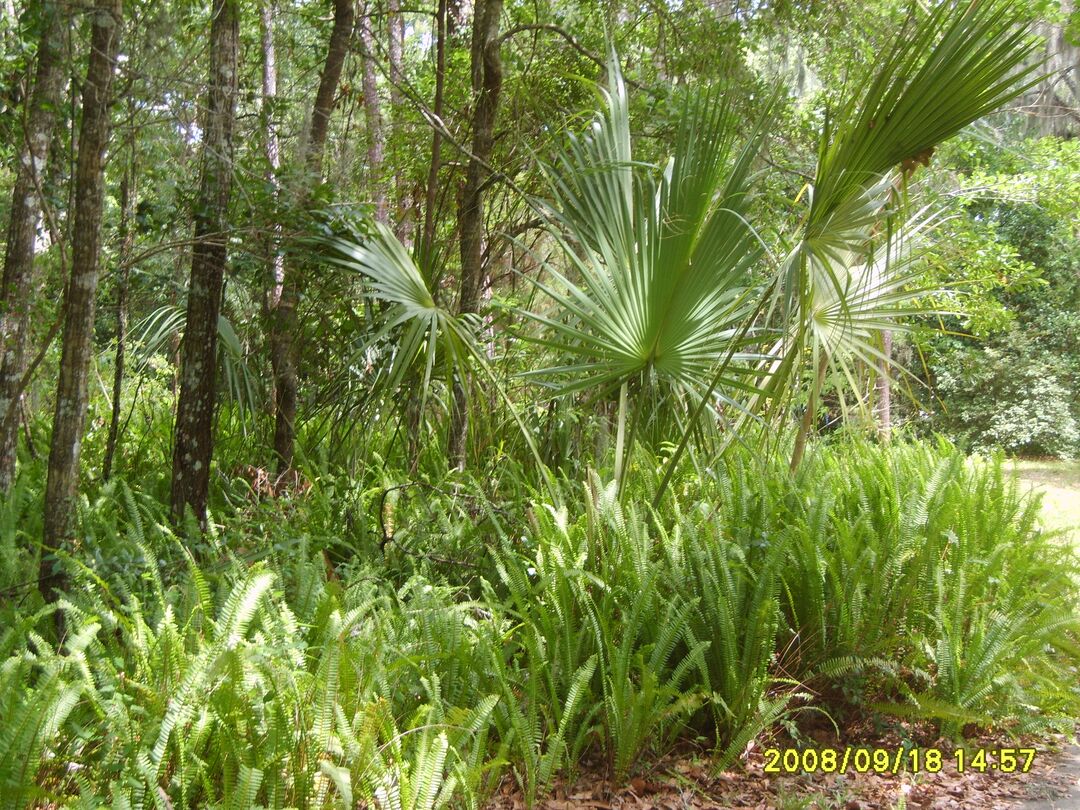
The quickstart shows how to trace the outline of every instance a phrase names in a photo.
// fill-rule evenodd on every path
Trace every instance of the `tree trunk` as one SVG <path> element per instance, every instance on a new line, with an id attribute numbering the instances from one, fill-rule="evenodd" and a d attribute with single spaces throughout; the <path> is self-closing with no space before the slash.
<path id="1" fill-rule="evenodd" d="M 483 260 L 483 186 L 487 176 L 494 143 L 494 127 L 502 84 L 502 68 L 500 54 L 499 29 L 503 0 L 477 0 L 475 5 L 471 54 L 473 103 L 471 155 L 468 164 L 458 212 L 461 268 L 458 307 L 458 314 L 475 313 L 478 308 L 484 275 Z M 449 444 L 450 462 L 464 469 L 468 429 L 468 419 L 465 386 L 467 381 L 459 380 L 454 382 Z"/>
<path id="2" fill-rule="evenodd" d="M 1033 26 L 1035 34 L 1046 40 L 1045 55 L 1039 70 L 1046 75 L 1045 79 L 1024 94 L 1024 108 L 1033 114 L 1033 129 L 1042 135 L 1053 135 L 1064 138 L 1076 137 L 1080 132 L 1080 44 L 1068 35 L 1069 21 L 1076 18 L 1077 9 L 1075 0 L 1062 0 L 1060 7 L 1060 22 L 1038 22 Z"/>
<path id="3" fill-rule="evenodd" d="M 112 394 L 112 410 L 102 469 L 102 479 L 107 482 L 110 478 L 119 435 L 122 406 L 121 399 L 125 367 L 125 358 L 128 318 L 129 260 L 131 256 L 134 239 L 133 219 L 135 206 L 136 150 L 134 129 L 132 129 L 129 145 L 130 153 L 129 164 L 121 182 L 120 197 L 121 214 L 120 231 L 122 240 L 116 284 L 116 338 L 117 344 L 114 362 L 114 374 Z"/>
<path id="4" fill-rule="evenodd" d="M 122 0 L 101 0 L 92 13 L 91 46 L 85 83 L 75 179 L 75 200 L 71 274 L 64 298 L 65 311 L 62 350 L 45 496 L 43 550 L 39 583 L 46 602 L 52 602 L 65 582 L 55 552 L 69 542 L 74 526 L 81 443 L 88 401 L 88 381 L 93 343 L 95 299 L 99 270 L 99 248 L 102 213 L 105 152 L 110 132 L 110 93 L 122 25 Z"/>
<path id="5" fill-rule="evenodd" d="M 17 391 L 26 366 L 27 336 L 32 299 L 31 287 L 36 238 L 41 208 L 40 189 L 61 99 L 64 75 L 62 57 L 63 41 L 68 21 L 56 2 L 46 2 L 41 5 L 42 29 L 33 88 L 28 100 L 25 131 L 19 148 L 0 293 L 0 452 L 0 493 L 6 493 L 14 482 L 19 434 L 19 395 Z"/>
<path id="6" fill-rule="evenodd" d="M 227 253 L 227 216 L 233 176 L 232 158 L 238 74 L 238 0 L 215 0 L 212 9 L 210 63 L 200 191 L 194 214 L 194 238 L 185 330 L 181 348 L 180 385 L 174 440 L 171 503 L 173 520 L 180 522 L 188 505 L 202 526 L 205 522 L 212 448 L 212 426 L 216 399 L 217 329 Z"/>
<path id="7" fill-rule="evenodd" d="M 432 130 L 432 148 L 425 194 L 423 227 L 421 232 L 419 250 L 421 265 L 431 268 L 435 266 L 436 259 L 435 242 L 435 211 L 439 188 L 439 178 L 441 167 L 442 125 L 445 102 L 446 46 L 448 13 L 447 0 L 438 0 L 436 15 L 435 47 L 436 53 L 435 78 L 435 88 L 432 112 L 436 120 Z M 406 421 L 408 430 L 407 453 L 410 460 L 409 469 L 411 475 L 415 475 L 419 465 L 422 433 L 421 428 L 422 417 L 419 396 L 411 395 L 406 406 Z M 433 297 L 438 302 L 440 290 L 437 284 L 433 291 Z"/>
<path id="8" fill-rule="evenodd" d="M 280 144 L 274 118 L 278 79 L 274 33 L 274 14 L 276 9 L 272 0 L 268 0 L 260 6 L 263 60 L 261 113 L 263 118 L 266 157 L 269 165 L 267 176 L 275 203 L 280 200 Z M 267 253 L 270 258 L 263 301 L 263 312 L 268 334 L 271 315 L 280 301 L 284 276 L 284 256 L 282 252 L 283 229 L 279 219 L 276 215 L 271 228 L 272 235 L 267 239 Z M 271 419 L 276 421 L 276 391 L 272 375 L 269 397 Z"/>
<path id="9" fill-rule="evenodd" d="M 885 359 L 880 362 L 876 380 L 878 423 L 879 435 L 884 441 L 888 441 L 891 436 L 892 424 L 891 385 L 891 365 L 893 345 L 893 335 L 892 330 L 884 329 L 882 333 L 882 353 Z"/>
<path id="10" fill-rule="evenodd" d="M 368 174 L 375 203 L 375 220 L 384 224 L 389 223 L 389 216 L 385 178 L 385 135 L 378 93 L 376 77 L 376 53 L 374 36 L 371 28 L 370 17 L 365 16 L 360 25 L 360 35 L 363 48 L 362 82 L 365 119 L 368 135 Z"/>
<path id="11" fill-rule="evenodd" d="M 438 0 L 436 20 L 436 58 L 435 91 L 433 110 L 437 125 L 433 127 L 431 159 L 426 188 L 424 218 L 421 247 L 421 253 L 430 260 L 434 255 L 435 217 L 435 209 L 439 175 L 441 167 L 441 150 L 442 136 L 441 125 L 444 107 L 446 60 L 447 0 Z"/>
<path id="12" fill-rule="evenodd" d="M 276 406 L 274 448 L 278 461 L 278 475 L 291 469 L 293 461 L 298 388 L 296 339 L 298 330 L 297 308 L 301 295 L 302 277 L 295 266 L 286 269 L 280 298 L 271 314 L 271 361 L 273 366 Z M 312 188 L 321 176 L 323 158 L 330 116 L 333 110 L 338 83 L 347 54 L 354 21 L 352 0 L 335 0 L 334 21 L 324 66 L 312 111 L 310 128 L 301 162 L 306 170 L 297 197 L 306 205 Z"/>
<path id="13" fill-rule="evenodd" d="M 404 24 L 400 0 L 387 0 L 388 46 L 390 86 L 390 108 L 396 114 L 403 109 L 404 99 L 400 88 L 405 80 L 402 64 L 404 37 Z M 411 247 L 413 230 L 414 206 L 411 191 L 407 186 L 407 179 L 398 162 L 394 175 L 394 185 L 397 202 L 397 210 L 393 228 L 398 240 Z M 394 122 L 394 130 L 399 129 L 400 116 Z"/>

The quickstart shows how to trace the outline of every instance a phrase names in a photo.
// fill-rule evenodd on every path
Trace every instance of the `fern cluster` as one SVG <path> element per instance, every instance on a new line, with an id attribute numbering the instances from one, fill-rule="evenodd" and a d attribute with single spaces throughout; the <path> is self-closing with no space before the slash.
<path id="1" fill-rule="evenodd" d="M 367 481 L 350 489 L 327 477 L 305 505 L 240 505 L 216 534 L 183 536 L 165 527 L 165 507 L 154 494 L 113 483 L 83 502 L 81 544 L 64 560 L 75 584 L 65 599 L 47 609 L 17 586 L 36 562 L 21 541 L 37 498 L 26 478 L 0 513 L 4 627 L 0 645 L 0 807 L 144 807 L 478 807 L 505 779 L 517 780 L 530 804 L 586 760 L 603 763 L 618 780 L 682 740 L 713 747 L 717 768 L 729 765 L 755 735 L 800 709 L 881 714 L 935 721 L 945 734 L 960 735 L 969 723 L 1027 733 L 1060 724 L 1080 711 L 1076 560 L 1062 540 L 1039 530 L 1036 501 L 1021 495 L 998 458 L 971 461 L 946 444 L 878 445 L 850 442 L 816 448 L 796 475 L 755 455 L 732 453 L 719 469 L 680 473 L 659 510 L 650 507 L 656 461 L 639 449 L 636 474 L 622 496 L 595 475 L 583 486 L 563 485 L 558 505 L 540 496 L 518 514 L 477 494 L 433 522 L 423 517 L 464 487 L 459 481 L 432 485 L 430 499 L 381 497 L 386 488 Z M 67 636 L 52 638 L 52 611 L 65 614 Z M 431 537 L 440 526 L 458 529 L 440 548 Z M 360 515 L 350 527 L 338 518 L 347 507 Z"/>

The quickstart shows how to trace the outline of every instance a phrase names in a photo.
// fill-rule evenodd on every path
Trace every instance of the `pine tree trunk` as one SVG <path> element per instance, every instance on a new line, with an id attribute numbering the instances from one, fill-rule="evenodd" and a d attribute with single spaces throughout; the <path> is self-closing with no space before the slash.
<path id="1" fill-rule="evenodd" d="M 64 75 L 62 57 L 63 41 L 68 21 L 56 1 L 41 4 L 42 28 L 33 88 L 28 100 L 25 131 L 17 155 L 17 164 L 4 261 L 2 288 L 0 292 L 0 460 L 0 493 L 6 493 L 14 482 L 19 434 L 19 385 L 26 367 L 27 337 L 32 299 L 31 289 L 36 237 L 41 209 L 40 189 L 61 99 Z"/>
<path id="2" fill-rule="evenodd" d="M 179 521 L 189 506 L 201 525 L 205 524 L 212 450 L 212 426 L 216 399 L 217 327 L 227 255 L 227 216 L 233 176 L 232 160 L 238 73 L 238 0 L 215 0 L 212 8 L 210 66 L 200 191 L 194 215 L 194 241 L 184 337 L 181 345 L 180 388 L 175 427 L 171 501 L 173 519 Z"/>
<path id="3" fill-rule="evenodd" d="M 40 588 L 46 602 L 53 602 L 65 583 L 55 552 L 69 543 L 73 530 L 78 483 L 81 443 L 88 402 L 88 381 L 93 343 L 95 300 L 98 281 L 105 153 L 109 138 L 111 89 L 122 24 L 122 0 L 102 0 L 92 11 L 91 45 L 86 79 L 82 95 L 83 101 L 76 172 L 71 274 L 64 298 L 65 309 L 62 350 L 45 496 L 43 552 L 41 560 Z"/>
<path id="4" fill-rule="evenodd" d="M 471 156 L 468 164 L 458 212 L 461 268 L 458 307 L 458 314 L 475 313 L 478 309 L 484 274 L 483 259 L 484 214 L 483 205 L 483 190 L 494 145 L 494 128 L 502 84 L 499 30 L 503 0 L 477 0 L 475 5 L 471 54 L 473 103 Z M 466 381 L 460 380 L 454 382 L 449 444 L 450 461 L 460 469 L 464 469 L 468 431 L 468 417 L 465 387 Z"/>
<path id="5" fill-rule="evenodd" d="M 297 267 L 286 267 L 279 301 L 271 313 L 270 324 L 271 362 L 273 367 L 276 402 L 274 445 L 279 476 L 290 469 L 293 463 L 298 396 L 298 353 L 296 339 L 299 328 L 297 309 L 302 293 L 303 278 Z M 330 117 L 334 107 L 338 83 L 347 54 L 354 21 L 352 0 L 335 0 L 334 21 L 324 66 L 312 111 L 310 128 L 302 161 L 306 171 L 297 197 L 306 205 L 312 188 L 321 177 L 324 152 Z"/>

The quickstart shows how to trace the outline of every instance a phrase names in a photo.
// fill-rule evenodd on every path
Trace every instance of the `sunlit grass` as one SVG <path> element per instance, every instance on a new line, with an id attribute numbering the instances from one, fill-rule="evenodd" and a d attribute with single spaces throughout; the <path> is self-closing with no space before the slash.
<path id="1" fill-rule="evenodd" d="M 1024 486 L 1043 492 L 1042 519 L 1047 528 L 1066 530 L 1075 542 L 1080 542 L 1080 462 L 1070 461 L 1017 459 L 1013 465 Z"/>

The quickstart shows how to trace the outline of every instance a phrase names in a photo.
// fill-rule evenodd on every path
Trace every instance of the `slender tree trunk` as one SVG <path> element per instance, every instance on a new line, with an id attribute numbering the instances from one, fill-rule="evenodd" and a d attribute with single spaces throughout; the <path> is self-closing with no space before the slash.
<path id="1" fill-rule="evenodd" d="M 39 458 L 37 452 L 34 442 L 30 421 L 31 415 L 27 403 L 24 398 L 21 402 L 21 415 L 20 419 L 23 429 L 28 453 L 31 459 L 35 461 Z"/>
<path id="2" fill-rule="evenodd" d="M 275 8 L 273 0 L 268 0 L 260 6 L 263 60 L 261 113 L 263 117 L 265 148 L 268 165 L 267 177 L 275 203 L 279 200 L 281 191 L 279 176 L 281 159 L 280 146 L 275 119 L 275 105 L 277 94 L 278 76 L 274 35 L 274 18 Z M 282 241 L 283 231 L 279 218 L 275 215 L 272 227 L 272 235 L 267 241 L 267 253 L 270 257 L 263 301 L 264 319 L 268 325 L 267 334 L 271 315 L 280 301 L 284 276 L 284 256 L 282 252 Z M 276 421 L 276 392 L 273 374 L 270 381 L 271 387 L 269 398 L 271 419 Z"/>
<path id="3" fill-rule="evenodd" d="M 65 583 L 55 552 L 68 544 L 73 533 L 82 435 L 88 403 L 88 380 L 93 344 L 94 310 L 99 271 L 100 230 L 102 217 L 104 161 L 110 130 L 110 94 L 122 25 L 122 0 L 102 0 L 92 11 L 91 46 L 85 83 L 75 183 L 75 199 L 71 275 L 64 299 L 65 313 L 61 359 L 45 495 L 43 553 L 41 558 L 40 585 L 45 602 L 52 602 Z"/>
<path id="4" fill-rule="evenodd" d="M 433 111 L 439 125 L 433 127 L 431 159 L 426 188 L 424 218 L 421 249 L 422 253 L 430 258 L 434 252 L 435 220 L 435 208 L 438 189 L 438 180 L 441 167 L 441 150 L 442 138 L 441 123 L 443 116 L 444 104 L 446 60 L 447 0 L 438 0 L 436 20 L 436 58 L 435 91 Z"/>
<path id="5" fill-rule="evenodd" d="M 387 0 L 387 10 L 389 73 L 391 82 L 390 93 L 391 106 L 397 110 L 403 101 L 400 88 L 403 78 L 402 61 L 404 34 L 404 22 L 401 12 L 401 5 L 400 0 Z"/>
<path id="6" fill-rule="evenodd" d="M 271 358 L 274 374 L 275 393 L 277 397 L 274 442 L 279 476 L 292 468 L 294 450 L 298 392 L 296 339 L 299 328 L 297 310 L 304 280 L 296 266 L 286 268 L 280 298 L 271 314 Z M 334 107 L 338 83 L 347 54 L 354 21 L 352 0 L 334 0 L 334 21 L 324 66 L 312 111 L 310 128 L 301 162 L 306 171 L 298 195 L 303 205 L 307 204 L 311 189 L 321 176 L 324 152 L 330 116 Z"/>
<path id="7" fill-rule="evenodd" d="M 376 52 L 374 35 L 371 28 L 370 17 L 365 14 L 360 25 L 360 36 L 363 49 L 362 80 L 365 119 L 368 135 L 368 148 L 367 152 L 368 172 L 375 204 L 375 219 L 382 224 L 389 224 L 389 215 L 385 175 L 385 135 L 376 79 Z"/>
<path id="8" fill-rule="evenodd" d="M 4 0 L 4 8 L 6 16 L 9 18 L 12 28 L 17 22 L 17 15 L 13 0 Z"/>
<path id="9" fill-rule="evenodd" d="M 215 0 L 212 9 L 210 61 L 207 108 L 204 133 L 201 188 L 194 215 L 194 240 L 184 336 L 181 347 L 180 386 L 174 441 L 171 502 L 173 520 L 181 520 L 186 506 L 190 508 L 201 524 L 205 524 L 212 450 L 214 408 L 216 400 L 217 328 L 227 255 L 227 216 L 232 184 L 233 135 L 238 79 L 238 0 Z"/>
<path id="10" fill-rule="evenodd" d="M 473 101 L 471 157 L 468 164 L 458 212 L 461 268 L 458 308 L 459 315 L 477 312 L 484 277 L 483 256 L 483 235 L 484 227 L 483 190 L 494 145 L 494 128 L 502 85 L 502 67 L 500 53 L 499 29 L 503 4 L 503 0 L 475 0 L 471 53 Z M 464 469 L 468 430 L 468 417 L 464 380 L 454 382 L 449 444 L 450 462 Z"/>
<path id="11" fill-rule="evenodd" d="M 401 89 L 404 78 L 403 63 L 404 21 L 401 11 L 401 0 L 387 0 L 388 46 L 390 85 L 390 107 L 395 116 L 393 127 L 395 131 L 400 129 L 401 118 L 396 114 L 403 109 L 404 101 Z M 397 203 L 397 210 L 393 228 L 396 236 L 402 243 L 411 246 L 413 233 L 414 205 L 411 191 L 408 187 L 407 178 L 398 161 L 394 176 L 394 186 Z"/>
<path id="12" fill-rule="evenodd" d="M 422 262 L 431 267 L 435 260 L 435 212 L 441 166 L 442 122 L 444 111 L 447 23 L 448 17 L 447 0 L 438 0 L 436 16 L 435 49 L 436 53 L 434 102 L 432 111 L 437 122 L 432 131 L 432 145 L 431 158 L 425 192 L 424 217 L 419 250 Z M 410 474 L 415 474 L 420 460 L 422 418 L 419 396 L 410 396 L 406 409 L 406 421 L 408 430 L 407 453 L 410 460 Z M 437 301 L 440 293 L 437 285 L 432 293 Z"/>
<path id="13" fill-rule="evenodd" d="M 0 295 L 0 463 L 0 493 L 8 492 L 14 480 L 17 454 L 19 429 L 18 409 L 20 397 L 17 391 L 26 366 L 27 336 L 32 299 L 31 289 L 36 238 L 41 209 L 40 190 L 61 98 L 64 75 L 62 53 L 67 20 L 56 1 L 41 4 L 42 29 L 33 88 L 28 99 L 25 130 L 18 152 Z"/>
<path id="14" fill-rule="evenodd" d="M 1044 135 L 1054 135 L 1064 138 L 1076 137 L 1080 132 L 1080 44 L 1068 35 L 1069 21 L 1076 19 L 1077 9 L 1075 0 L 1061 0 L 1059 22 L 1037 22 L 1033 27 L 1035 34 L 1045 39 L 1046 47 L 1040 71 L 1046 74 L 1046 78 L 1024 94 L 1024 106 L 1033 113 L 1033 129 Z"/>
<path id="15" fill-rule="evenodd" d="M 122 240 L 116 286 L 116 331 L 117 346 L 114 363 L 114 373 L 112 393 L 112 409 L 102 469 L 102 479 L 107 482 L 111 476 L 113 463 L 118 441 L 122 408 L 121 398 L 125 369 L 125 359 L 128 318 L 129 260 L 131 256 L 134 240 L 133 216 L 134 212 L 136 165 L 136 151 L 134 130 L 132 130 L 129 144 L 130 154 L 128 167 L 121 182 L 120 196 L 121 214 L 120 232 Z"/>
<path id="16" fill-rule="evenodd" d="M 891 378 L 891 365 L 893 346 L 893 331 L 885 328 L 882 332 L 882 353 L 885 359 L 880 363 L 875 383 L 877 391 L 877 405 L 879 436 L 886 441 L 890 438 L 892 429 Z"/>

